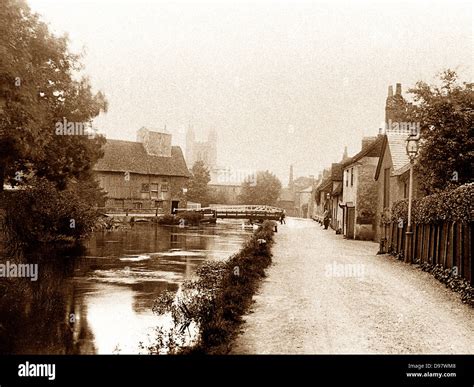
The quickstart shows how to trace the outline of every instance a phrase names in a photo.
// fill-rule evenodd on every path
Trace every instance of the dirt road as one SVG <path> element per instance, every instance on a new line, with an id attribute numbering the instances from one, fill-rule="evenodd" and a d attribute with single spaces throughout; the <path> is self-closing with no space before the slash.
<path id="1" fill-rule="evenodd" d="M 242 354 L 334 354 L 357 353 L 474 353 L 474 310 L 460 302 L 459 295 L 449 290 L 429 274 L 386 255 L 376 255 L 378 245 L 372 242 L 345 240 L 331 230 L 324 230 L 313 221 L 288 218 L 287 225 L 279 226 L 273 251 L 273 264 L 267 271 L 268 275 L 255 298 L 255 303 L 250 314 L 246 316 L 243 331 L 235 343 L 233 353 Z"/>

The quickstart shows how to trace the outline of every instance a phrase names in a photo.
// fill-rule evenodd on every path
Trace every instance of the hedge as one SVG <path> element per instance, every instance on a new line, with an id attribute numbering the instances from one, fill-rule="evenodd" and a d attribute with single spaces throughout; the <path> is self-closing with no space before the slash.
<path id="1" fill-rule="evenodd" d="M 473 220 L 474 183 L 468 183 L 453 190 L 437 193 L 418 199 L 412 200 L 412 222 L 420 224 L 433 224 L 448 221 L 465 222 L 469 222 Z M 394 222 L 398 222 L 400 218 L 406 223 L 408 216 L 408 200 L 404 199 L 396 202 L 392 205 L 391 213 L 382 215 L 382 224 L 388 224 Z"/>

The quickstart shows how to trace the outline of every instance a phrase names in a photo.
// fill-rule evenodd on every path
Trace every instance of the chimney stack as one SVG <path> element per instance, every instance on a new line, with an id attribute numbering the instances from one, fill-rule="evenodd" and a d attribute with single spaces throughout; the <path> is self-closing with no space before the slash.
<path id="1" fill-rule="evenodd" d="M 397 83 L 396 86 L 396 95 L 401 95 L 401 83 Z"/>
<path id="2" fill-rule="evenodd" d="M 290 167 L 289 182 L 288 186 L 289 188 L 289 189 L 293 191 L 294 189 L 294 183 L 293 170 L 293 166 L 291 163 Z"/>
<path id="3" fill-rule="evenodd" d="M 393 87 L 391 84 L 388 88 L 388 97 L 393 97 Z"/>
<path id="4" fill-rule="evenodd" d="M 163 157 L 171 157 L 171 145 L 172 137 L 170 133 L 156 131 L 152 130 L 143 127 L 137 131 L 137 142 L 142 143 L 148 155 L 158 156 Z"/>

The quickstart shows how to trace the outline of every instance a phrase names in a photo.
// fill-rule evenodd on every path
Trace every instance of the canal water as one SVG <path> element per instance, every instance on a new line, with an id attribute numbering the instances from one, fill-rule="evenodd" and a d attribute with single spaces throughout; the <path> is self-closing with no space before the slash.
<path id="1" fill-rule="evenodd" d="M 45 256 L 45 252 L 38 252 L 38 257 L 30 257 L 29 262 L 38 262 L 38 281 L 32 281 L 26 278 L 1 278 L 0 283 L 0 353 L 15 354 L 80 354 L 147 353 L 139 346 L 153 343 L 155 327 L 163 324 L 162 318 L 152 312 L 153 301 L 165 290 L 177 291 L 183 281 L 192 277 L 198 265 L 205 260 L 222 260 L 237 252 L 251 233 L 252 229 L 243 229 L 240 222 L 225 221 L 212 225 L 180 228 L 138 223 L 127 229 L 109 232 L 97 232 L 87 242 L 81 256 Z M 8 259 L 3 251 L 1 261 Z"/>

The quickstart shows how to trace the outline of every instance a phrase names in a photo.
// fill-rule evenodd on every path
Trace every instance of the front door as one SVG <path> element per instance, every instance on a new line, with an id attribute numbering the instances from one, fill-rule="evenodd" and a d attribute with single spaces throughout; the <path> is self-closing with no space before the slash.
<path id="1" fill-rule="evenodd" d="M 175 213 L 177 208 L 178 208 L 179 202 L 180 201 L 172 201 L 171 204 L 171 213 L 173 214 Z"/>

